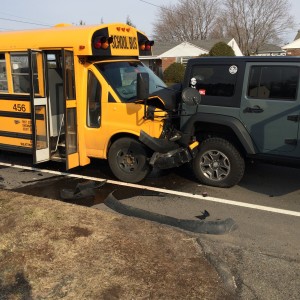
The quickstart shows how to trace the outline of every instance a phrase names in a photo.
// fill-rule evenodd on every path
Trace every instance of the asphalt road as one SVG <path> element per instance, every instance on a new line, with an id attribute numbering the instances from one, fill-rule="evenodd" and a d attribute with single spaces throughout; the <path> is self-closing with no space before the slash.
<path id="1" fill-rule="evenodd" d="M 60 199 L 60 191 L 64 188 L 74 188 L 79 181 L 88 180 L 81 176 L 88 176 L 107 179 L 107 183 L 97 191 L 96 196 L 93 200 L 75 200 L 74 203 L 90 206 L 97 204 L 102 209 L 109 209 L 102 203 L 110 192 L 114 189 L 123 203 L 146 210 L 182 219 L 196 219 L 206 210 L 209 214 L 206 220 L 224 219 L 229 217 L 235 220 L 239 228 L 229 234 L 221 235 L 211 235 L 199 234 L 198 240 L 209 260 L 213 263 L 228 286 L 235 289 L 239 299 L 299 299 L 300 291 L 300 240 L 299 236 L 300 222 L 300 169 L 270 165 L 260 163 L 247 165 L 245 176 L 239 185 L 229 189 L 221 189 L 204 186 L 196 182 L 188 167 L 162 172 L 154 172 L 140 185 L 123 185 L 114 180 L 105 161 L 95 161 L 89 166 L 72 170 L 72 174 L 77 174 L 79 178 L 71 178 L 67 176 L 40 170 L 22 169 L 7 165 L 0 165 L 0 176 L 2 188 L 53 199 Z M 0 152 L 0 162 L 4 163 L 31 166 L 31 160 L 26 156 Z M 52 163 L 39 165 L 42 169 L 61 171 L 60 166 Z"/>

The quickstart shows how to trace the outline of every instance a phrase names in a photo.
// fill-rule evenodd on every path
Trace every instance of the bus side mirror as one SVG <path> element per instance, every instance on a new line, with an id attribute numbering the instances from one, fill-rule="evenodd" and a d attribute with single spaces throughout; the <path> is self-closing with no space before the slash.
<path id="1" fill-rule="evenodd" d="M 147 100 L 149 96 L 149 74 L 147 73 L 138 73 L 137 76 L 137 100 Z"/>

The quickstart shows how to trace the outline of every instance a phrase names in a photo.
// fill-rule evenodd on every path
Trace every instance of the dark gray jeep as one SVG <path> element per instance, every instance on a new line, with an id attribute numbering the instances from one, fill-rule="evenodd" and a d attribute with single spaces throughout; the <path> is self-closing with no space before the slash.
<path id="1" fill-rule="evenodd" d="M 291 162 L 295 163 L 300 161 L 299 125 L 300 117 L 300 97 L 299 82 L 300 58 L 294 57 L 203 57 L 188 60 L 183 88 L 190 87 L 195 88 L 201 95 L 201 104 L 194 106 L 183 102 L 183 107 L 180 127 L 184 136 L 189 137 L 193 134 L 200 143 L 198 153 L 192 162 L 195 175 L 202 182 L 208 185 L 223 187 L 229 187 L 238 183 L 243 176 L 246 158 L 266 160 L 276 162 Z"/>

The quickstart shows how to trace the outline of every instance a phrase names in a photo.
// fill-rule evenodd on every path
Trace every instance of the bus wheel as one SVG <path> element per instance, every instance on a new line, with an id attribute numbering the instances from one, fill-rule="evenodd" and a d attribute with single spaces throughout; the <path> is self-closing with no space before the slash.
<path id="1" fill-rule="evenodd" d="M 207 185 L 218 187 L 230 187 L 239 183 L 244 174 L 245 164 L 244 160 L 239 151 L 228 141 L 224 139 L 215 137 L 204 140 L 199 146 L 199 150 L 193 161 L 193 168 L 195 176 L 197 177 L 199 181 Z"/>
<path id="2" fill-rule="evenodd" d="M 138 141 L 132 138 L 120 138 L 113 143 L 109 149 L 108 158 L 109 165 L 113 173 L 119 180 L 132 183 L 136 183 L 144 179 L 149 173 L 151 169 L 147 159 L 147 153 L 145 147 Z"/>

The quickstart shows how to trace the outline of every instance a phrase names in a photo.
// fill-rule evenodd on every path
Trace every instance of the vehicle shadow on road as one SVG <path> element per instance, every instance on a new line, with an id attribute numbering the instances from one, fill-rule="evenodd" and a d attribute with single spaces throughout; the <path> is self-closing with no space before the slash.
<path id="1" fill-rule="evenodd" d="M 257 161 L 253 163 L 247 162 L 244 176 L 238 186 L 239 187 L 246 189 L 252 192 L 258 193 L 274 197 L 286 195 L 299 190 L 300 192 L 300 168 L 296 168 L 292 167 L 269 164 Z M 195 182 L 199 189 L 202 185 L 203 189 L 205 186 L 200 183 L 193 174 L 192 169 L 188 166 L 180 166 L 182 167 L 162 171 L 150 174 L 145 183 L 153 186 L 179 190 L 184 190 L 192 187 Z M 213 189 L 217 189 L 212 187 L 211 187 Z"/>
<path id="2" fill-rule="evenodd" d="M 296 168 L 285 166 L 281 166 L 272 164 L 268 164 L 260 162 L 256 162 L 254 163 L 249 163 L 246 165 L 245 174 L 239 185 L 240 186 L 251 191 L 272 196 L 280 196 L 288 194 L 296 191 L 300 189 L 300 168 Z"/>

